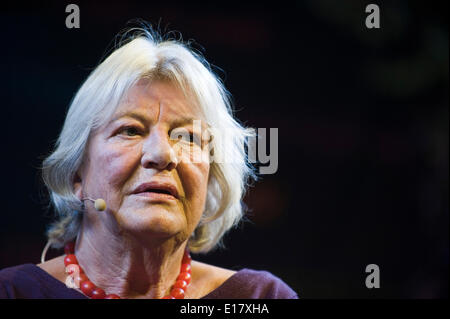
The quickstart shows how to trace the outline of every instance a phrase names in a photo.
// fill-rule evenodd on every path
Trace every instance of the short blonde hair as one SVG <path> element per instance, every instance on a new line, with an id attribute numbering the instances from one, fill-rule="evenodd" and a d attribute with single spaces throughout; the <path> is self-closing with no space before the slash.
<path id="1" fill-rule="evenodd" d="M 222 134 L 218 137 L 222 151 L 226 150 L 227 160 L 223 162 L 211 162 L 205 209 L 198 225 L 188 242 L 189 249 L 193 252 L 207 252 L 219 245 L 224 234 L 241 220 L 243 213 L 242 199 L 248 185 L 249 177 L 256 178 L 253 166 L 249 163 L 245 148 L 248 137 L 254 137 L 254 130 L 246 128 L 234 118 L 230 96 L 219 77 L 213 72 L 210 65 L 202 56 L 180 40 L 164 38 L 149 27 L 128 30 L 118 47 L 101 63 L 92 72 L 73 98 L 60 135 L 56 143 L 54 151 L 43 161 L 42 171 L 43 180 L 49 191 L 51 203 L 57 212 L 58 218 L 47 230 L 48 240 L 56 249 L 75 238 L 79 233 L 82 217 L 82 203 L 74 194 L 73 183 L 74 177 L 82 162 L 88 140 L 91 132 L 106 122 L 115 111 L 124 95 L 141 78 L 152 78 L 168 80 L 182 88 L 185 93 L 190 92 L 196 100 L 204 114 L 208 125 L 215 128 L 215 134 Z M 214 145 L 215 137 L 212 141 L 215 152 L 219 145 Z"/>

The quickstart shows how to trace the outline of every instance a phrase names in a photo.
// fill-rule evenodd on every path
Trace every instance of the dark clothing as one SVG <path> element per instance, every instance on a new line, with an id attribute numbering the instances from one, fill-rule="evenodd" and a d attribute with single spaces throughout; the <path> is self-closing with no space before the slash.
<path id="1" fill-rule="evenodd" d="M 0 271 L 0 298 L 24 298 L 28 299 L 33 298 L 43 299 L 47 298 L 58 299 L 86 299 L 87 297 L 75 289 L 69 288 L 63 283 L 55 278 L 39 267 L 33 264 L 25 264 L 7 268 Z M 244 268 L 233 275 L 228 279 L 219 287 L 202 298 L 204 299 L 298 299 L 297 294 L 283 281 L 267 271 L 258 271 Z"/>

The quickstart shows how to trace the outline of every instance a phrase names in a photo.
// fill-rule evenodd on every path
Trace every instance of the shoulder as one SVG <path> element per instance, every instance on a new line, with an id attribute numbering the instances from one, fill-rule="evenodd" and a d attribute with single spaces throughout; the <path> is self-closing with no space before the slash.
<path id="1" fill-rule="evenodd" d="M 36 265 L 31 263 L 5 268 L 0 271 L 0 299 L 5 298 L 18 299 L 16 298 L 32 299 L 37 298 L 41 299 L 46 298 L 80 298 L 81 296 L 72 289 L 66 287 L 66 285 L 52 275 L 48 270 L 51 270 L 52 266 L 52 262 Z"/>
<path id="2" fill-rule="evenodd" d="M 27 298 L 30 292 L 31 296 L 33 291 L 40 286 L 39 268 L 32 264 L 24 264 L 16 266 L 10 267 L 0 270 L 0 298 Z"/>
<path id="3" fill-rule="evenodd" d="M 268 271 L 244 268 L 236 273 L 227 280 L 217 289 L 204 298 L 218 298 L 222 299 L 226 298 L 233 299 L 298 299 L 298 294 L 281 279 Z"/>
<path id="4" fill-rule="evenodd" d="M 247 283 L 254 288 L 254 293 L 259 292 L 259 298 L 274 299 L 293 299 L 298 298 L 297 293 L 286 283 L 281 279 L 270 272 L 262 270 L 243 269 L 239 272 L 240 276 L 239 279 Z"/>
<path id="5" fill-rule="evenodd" d="M 196 294 L 193 298 L 198 298 L 207 294 L 214 290 L 220 286 L 237 272 L 232 270 L 231 270 L 196 261 L 192 260 L 192 282 L 196 284 L 197 287 L 195 288 Z"/>
<path id="6" fill-rule="evenodd" d="M 0 270 L 0 282 L 4 285 L 10 283 L 18 282 L 22 280 L 27 280 L 34 277 L 35 274 L 36 266 L 32 264 L 21 264 L 23 265 L 19 265 L 5 268 Z"/>

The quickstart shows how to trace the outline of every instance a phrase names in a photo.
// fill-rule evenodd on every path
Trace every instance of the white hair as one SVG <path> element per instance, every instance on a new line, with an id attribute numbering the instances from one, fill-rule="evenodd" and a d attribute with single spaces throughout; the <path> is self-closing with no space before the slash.
<path id="1" fill-rule="evenodd" d="M 230 96 L 219 77 L 215 75 L 207 61 L 181 40 L 164 39 L 150 28 L 138 28 L 129 31 L 136 31 L 123 42 L 101 63 L 92 72 L 73 98 L 60 135 L 56 143 L 54 151 L 43 161 L 42 170 L 43 180 L 49 191 L 51 203 L 57 212 L 58 218 L 47 230 L 48 239 L 53 247 L 58 248 L 75 238 L 79 233 L 82 217 L 82 203 L 75 195 L 73 187 L 74 177 L 82 162 L 91 132 L 105 123 L 113 114 L 127 91 L 142 78 L 168 80 L 177 85 L 186 93 L 192 94 L 203 113 L 208 125 L 215 129 L 215 134 L 219 134 L 220 150 L 214 143 L 215 137 L 211 142 L 215 152 L 226 151 L 226 161 L 211 163 L 205 207 L 199 223 L 188 242 L 189 249 L 193 252 L 207 252 L 219 245 L 224 234 L 241 220 L 243 213 L 242 199 L 248 185 L 249 177 L 257 178 L 246 154 L 247 139 L 254 136 L 254 130 L 246 128 L 234 118 Z"/>

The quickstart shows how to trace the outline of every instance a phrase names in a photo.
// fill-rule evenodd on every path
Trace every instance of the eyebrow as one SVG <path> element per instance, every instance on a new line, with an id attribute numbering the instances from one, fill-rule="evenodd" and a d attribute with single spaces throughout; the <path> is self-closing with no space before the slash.
<path id="1" fill-rule="evenodd" d="M 142 122 L 145 122 L 149 120 L 150 119 L 146 116 L 140 113 L 136 112 L 123 112 L 118 114 L 111 119 L 109 123 L 112 123 L 124 117 L 130 117 Z"/>
<path id="2" fill-rule="evenodd" d="M 195 119 L 190 117 L 184 117 L 177 119 L 173 122 L 173 126 L 176 127 L 181 127 L 187 124 L 194 124 L 193 121 L 197 119 Z M 205 121 L 201 120 L 202 124 Z M 200 120 L 201 119 L 198 119 L 196 120 Z"/>
<path id="3" fill-rule="evenodd" d="M 133 118 L 143 123 L 150 122 L 150 118 L 144 114 L 137 112 L 133 111 L 130 111 L 126 112 L 120 113 L 113 118 L 109 123 L 112 123 L 124 117 L 128 117 Z M 181 117 L 172 122 L 173 127 L 179 127 L 183 126 L 187 124 L 193 124 L 194 119 L 195 120 L 201 120 L 202 124 L 207 122 L 204 121 L 204 120 L 192 118 L 193 117 Z"/>

